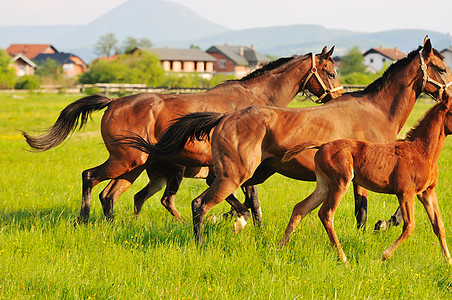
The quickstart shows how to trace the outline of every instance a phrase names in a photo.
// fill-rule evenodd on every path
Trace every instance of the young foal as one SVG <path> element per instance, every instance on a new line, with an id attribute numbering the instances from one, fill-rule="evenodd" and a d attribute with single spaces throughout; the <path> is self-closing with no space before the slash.
<path id="1" fill-rule="evenodd" d="M 452 133 L 452 122 L 451 99 L 447 93 L 443 93 L 443 100 L 430 109 L 418 126 L 412 129 L 405 140 L 385 144 L 345 139 L 336 140 L 322 145 L 314 145 L 302 144 L 287 152 L 282 160 L 288 161 L 307 149 L 319 149 L 315 156 L 316 186 L 315 190 L 309 197 L 295 205 L 293 212 L 281 243 L 282 247 L 287 243 L 291 234 L 300 221 L 311 211 L 323 203 L 318 214 L 325 228 L 333 246 L 337 247 L 340 260 L 345 262 L 347 258 L 341 247 L 333 226 L 334 214 L 339 203 L 352 181 L 370 190 L 381 193 L 395 194 L 398 199 L 402 213 L 404 224 L 402 233 L 398 239 L 382 253 L 381 260 L 388 260 L 400 244 L 411 235 L 414 229 L 414 195 L 422 202 L 441 245 L 443 257 L 451 265 L 452 261 L 446 242 L 444 225 L 440 215 L 435 188 L 438 178 L 438 161 L 446 136 Z"/>

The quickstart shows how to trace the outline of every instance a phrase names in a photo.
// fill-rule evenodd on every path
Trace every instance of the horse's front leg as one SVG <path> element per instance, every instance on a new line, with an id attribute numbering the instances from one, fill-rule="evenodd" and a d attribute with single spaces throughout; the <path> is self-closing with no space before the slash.
<path id="1" fill-rule="evenodd" d="M 360 186 L 355 183 L 353 183 L 354 192 L 355 204 L 355 215 L 357 222 L 357 228 L 360 229 L 362 228 L 365 229 L 365 227 L 367 219 L 367 202 L 368 190 Z"/>

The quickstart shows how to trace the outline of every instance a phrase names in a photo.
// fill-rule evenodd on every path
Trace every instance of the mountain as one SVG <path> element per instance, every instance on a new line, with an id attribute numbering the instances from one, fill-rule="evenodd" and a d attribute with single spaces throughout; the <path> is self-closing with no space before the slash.
<path id="1" fill-rule="evenodd" d="M 0 26 L 0 48 L 5 48 L 14 43 L 50 43 L 60 51 L 71 52 L 79 56 L 87 62 L 95 58 L 93 46 L 102 34 L 114 33 L 120 44 L 129 36 L 137 38 L 147 38 L 151 40 L 155 47 L 178 47 L 187 48 L 193 44 L 205 49 L 216 44 L 247 45 L 253 44 L 258 51 L 262 53 L 277 56 L 287 56 L 314 51 L 320 51 L 325 45 L 329 48 L 336 45 L 335 55 L 343 55 L 352 47 L 357 46 L 362 50 L 366 50 L 372 47 L 397 47 L 406 53 L 416 48 L 422 43 L 424 37 L 427 33 L 432 40 L 434 47 L 440 51 L 452 45 L 452 37 L 447 34 L 423 30 L 397 30 L 369 33 L 327 28 L 319 25 L 301 25 L 266 27 L 232 31 L 225 27 L 205 19 L 184 6 L 176 3 L 157 0 L 129 0 L 86 25 L 70 26 Z"/>

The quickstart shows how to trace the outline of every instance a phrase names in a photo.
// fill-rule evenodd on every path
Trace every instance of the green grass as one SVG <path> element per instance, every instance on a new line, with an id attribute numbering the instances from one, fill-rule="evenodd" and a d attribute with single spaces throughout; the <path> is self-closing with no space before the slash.
<path id="1" fill-rule="evenodd" d="M 285 249 L 279 249 L 278 245 L 294 205 L 314 190 L 314 183 L 299 182 L 277 175 L 258 187 L 264 218 L 263 229 L 255 229 L 251 223 L 238 236 L 233 233 L 233 220 L 224 220 L 213 223 L 207 221 L 205 227 L 205 243 L 199 247 L 193 242 L 191 222 L 179 223 L 159 204 L 161 192 L 147 201 L 139 218 L 133 218 L 133 195 L 148 182 L 142 175 L 128 192 L 122 195 L 115 207 L 116 219 L 114 223 L 105 222 L 98 196 L 106 182 L 94 188 L 90 224 L 74 228 L 73 224 L 78 214 L 81 202 L 81 174 L 83 170 L 98 165 L 108 158 L 100 136 L 100 119 L 103 113 L 95 113 L 92 122 L 61 146 L 43 153 L 30 153 L 18 130 L 36 132 L 53 124 L 61 110 L 78 96 L 24 94 L 20 98 L 0 94 L 0 299 L 40 298 L 95 299 L 159 298 L 178 299 L 236 299 L 240 298 L 267 299 L 324 298 L 355 299 L 450 299 L 452 295 L 452 269 L 443 262 L 439 244 L 421 204 L 416 202 L 416 228 L 411 238 L 404 242 L 388 262 L 378 263 L 379 254 L 395 240 L 401 231 L 401 226 L 375 235 L 370 228 L 379 218 L 388 218 L 398 206 L 394 196 L 370 193 L 369 197 L 368 228 L 364 233 L 355 229 L 353 199 L 349 190 L 336 213 L 335 227 L 350 262 L 348 266 L 338 262 L 336 252 L 331 246 L 315 211 L 305 218 Z M 440 160 L 440 177 L 437 190 L 448 242 L 451 247 L 452 227 L 452 139 L 448 138 Z M 207 187 L 203 181 L 185 179 L 177 196 L 177 206 L 187 220 L 191 219 L 190 201 Z M 431 105 L 431 100 L 417 104 L 408 122 L 412 126 Z M 220 203 L 210 214 L 218 216 L 229 209 L 226 203 Z"/>

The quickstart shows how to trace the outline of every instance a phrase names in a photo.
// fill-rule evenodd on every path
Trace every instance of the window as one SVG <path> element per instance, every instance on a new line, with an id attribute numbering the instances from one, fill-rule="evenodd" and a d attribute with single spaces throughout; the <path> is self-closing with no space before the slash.
<path id="1" fill-rule="evenodd" d="M 220 60 L 219 63 L 219 68 L 221 69 L 225 69 L 226 67 L 226 60 Z"/>
<path id="2" fill-rule="evenodd" d="M 73 71 L 74 69 L 74 64 L 63 64 L 63 70 L 64 72 Z"/>
<path id="3" fill-rule="evenodd" d="M 370 63 L 373 63 L 374 61 L 372 57 L 370 60 Z"/>

